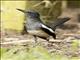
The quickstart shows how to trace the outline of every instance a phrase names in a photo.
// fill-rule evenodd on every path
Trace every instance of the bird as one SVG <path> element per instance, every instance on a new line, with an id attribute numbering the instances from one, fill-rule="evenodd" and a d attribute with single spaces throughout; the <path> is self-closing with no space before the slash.
<path id="1" fill-rule="evenodd" d="M 39 12 L 32 10 L 28 10 L 28 11 L 21 9 L 17 8 L 17 10 L 23 12 L 25 14 L 26 24 L 25 22 L 25 27 L 28 33 L 29 34 L 34 36 L 35 38 L 35 42 L 37 39 L 37 37 L 39 37 L 43 39 L 46 39 L 48 41 L 50 40 L 48 39 L 51 35 L 55 40 L 56 38 L 56 36 L 55 31 L 56 27 L 60 25 L 69 20 L 71 19 L 68 17 L 55 21 L 52 25 L 53 26 L 50 26 L 44 23 L 43 22 L 40 18 L 40 16 Z"/>

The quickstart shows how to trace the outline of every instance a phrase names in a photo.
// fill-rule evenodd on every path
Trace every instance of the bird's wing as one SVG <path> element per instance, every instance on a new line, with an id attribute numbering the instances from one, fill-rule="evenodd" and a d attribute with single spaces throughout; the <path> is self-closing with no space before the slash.
<path id="1" fill-rule="evenodd" d="M 46 30 L 52 33 L 54 33 L 54 30 L 47 26 L 43 24 L 41 24 L 41 28 Z"/>
<path id="2" fill-rule="evenodd" d="M 56 27 L 60 26 L 69 20 L 71 19 L 69 17 L 65 17 L 63 18 L 59 18 L 50 24 L 47 26 L 50 26 L 55 32 Z"/>
<path id="3" fill-rule="evenodd" d="M 51 36 L 55 39 L 56 39 L 56 35 L 54 30 L 47 26 L 43 24 L 41 24 L 41 27 L 43 31 L 47 33 L 47 34 Z"/>

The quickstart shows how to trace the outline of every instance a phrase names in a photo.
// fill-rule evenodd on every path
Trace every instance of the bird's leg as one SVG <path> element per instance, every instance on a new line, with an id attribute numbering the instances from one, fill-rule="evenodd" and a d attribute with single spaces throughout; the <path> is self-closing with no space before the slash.
<path id="1" fill-rule="evenodd" d="M 35 40 L 34 38 L 35 42 L 34 48 L 35 47 L 40 44 L 38 43 L 37 39 L 37 36 L 34 35 Z"/>
<path id="2" fill-rule="evenodd" d="M 49 43 L 51 38 L 52 40 L 52 36 L 48 36 L 46 39 Z"/>
<path id="3" fill-rule="evenodd" d="M 46 39 L 47 41 L 50 45 L 53 45 L 53 40 L 54 40 L 52 36 L 50 36 Z"/>
<path id="4" fill-rule="evenodd" d="M 35 43 L 37 43 L 37 36 L 33 35 L 34 37 Z"/>
<path id="5" fill-rule="evenodd" d="M 48 41 L 49 43 L 49 37 L 45 39 Z"/>

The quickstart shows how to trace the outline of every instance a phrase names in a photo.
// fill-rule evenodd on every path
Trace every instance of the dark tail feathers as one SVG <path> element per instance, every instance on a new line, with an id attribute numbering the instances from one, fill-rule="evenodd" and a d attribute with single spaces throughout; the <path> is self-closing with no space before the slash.
<path id="1" fill-rule="evenodd" d="M 54 31 L 56 28 L 56 27 L 60 26 L 66 22 L 70 20 L 70 18 L 69 17 L 65 17 L 63 18 L 59 18 L 50 24 L 50 26 Z"/>

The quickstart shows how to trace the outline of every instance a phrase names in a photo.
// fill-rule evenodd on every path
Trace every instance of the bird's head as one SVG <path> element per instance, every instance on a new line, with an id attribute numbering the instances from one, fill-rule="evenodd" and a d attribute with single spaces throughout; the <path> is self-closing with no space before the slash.
<path id="1" fill-rule="evenodd" d="M 17 10 L 22 12 L 26 14 L 27 16 L 32 18 L 36 18 L 40 17 L 40 14 L 37 12 L 33 10 L 26 11 L 21 9 L 17 9 Z"/>

